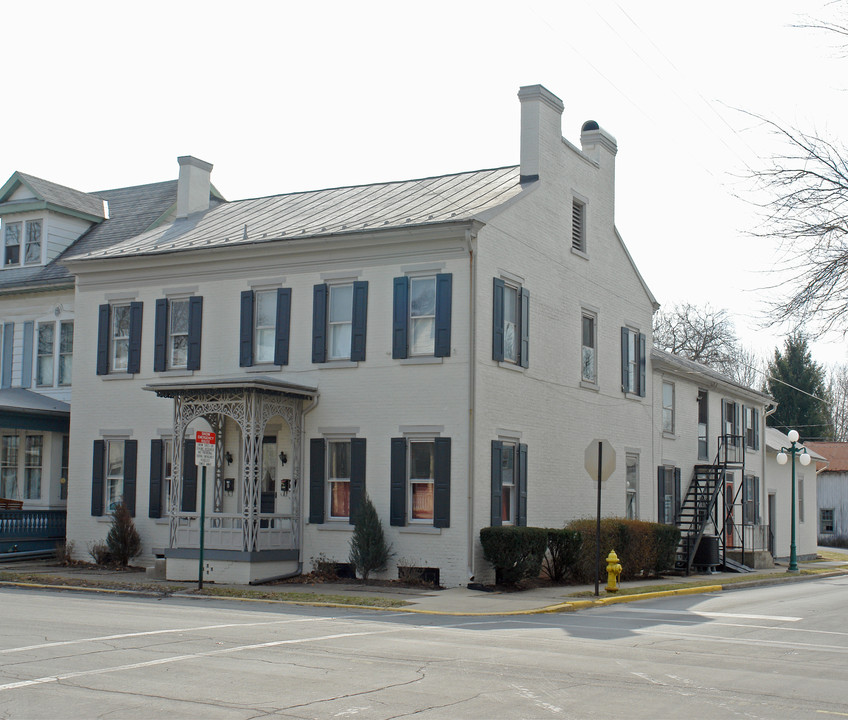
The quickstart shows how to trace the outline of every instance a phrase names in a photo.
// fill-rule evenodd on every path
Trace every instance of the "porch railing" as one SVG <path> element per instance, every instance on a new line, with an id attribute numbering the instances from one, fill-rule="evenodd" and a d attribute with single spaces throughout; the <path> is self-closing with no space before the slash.
<path id="1" fill-rule="evenodd" d="M 244 517 L 240 514 L 215 513 L 205 518 L 204 549 L 233 550 L 242 551 L 244 544 Z M 289 550 L 294 549 L 292 515 L 261 513 L 259 517 L 259 526 L 257 534 L 257 542 L 258 550 Z M 200 546 L 200 514 L 180 513 L 178 517 L 176 540 L 176 547 L 194 549 Z"/>
<path id="2" fill-rule="evenodd" d="M 769 550 L 768 525 L 756 524 L 739 524 L 733 523 L 733 529 L 732 542 L 727 543 L 727 550 L 733 550 L 758 551 Z"/>
<path id="3" fill-rule="evenodd" d="M 66 510 L 0 510 L 0 555 L 49 554 L 55 552 L 57 544 L 64 542 L 66 530 Z"/>

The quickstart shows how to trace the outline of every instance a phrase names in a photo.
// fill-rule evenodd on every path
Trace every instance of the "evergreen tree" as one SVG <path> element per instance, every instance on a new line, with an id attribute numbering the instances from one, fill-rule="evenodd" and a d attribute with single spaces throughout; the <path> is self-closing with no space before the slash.
<path id="1" fill-rule="evenodd" d="M 806 439 L 831 439 L 833 435 L 833 425 L 829 410 L 829 401 L 824 368 L 812 360 L 806 337 L 799 331 L 787 336 L 782 354 L 776 348 L 773 359 L 768 366 L 767 392 L 779 403 L 776 412 L 767 418 L 767 424 L 784 432 L 794 428 Z"/>
<path id="2" fill-rule="evenodd" d="M 119 502 L 112 513 L 112 523 L 106 541 L 107 547 L 112 560 L 125 568 L 131 559 L 141 553 L 141 542 L 130 512 L 124 502 Z"/>
<path id="3" fill-rule="evenodd" d="M 350 550 L 349 559 L 366 583 L 370 572 L 384 570 L 392 554 L 390 546 L 386 544 L 381 521 L 367 493 L 363 498 L 361 506 L 355 517 L 354 531 L 350 541 Z"/>

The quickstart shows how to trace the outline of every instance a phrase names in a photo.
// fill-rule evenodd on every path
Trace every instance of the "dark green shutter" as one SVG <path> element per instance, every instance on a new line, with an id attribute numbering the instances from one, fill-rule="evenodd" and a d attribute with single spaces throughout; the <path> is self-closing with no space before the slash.
<path id="1" fill-rule="evenodd" d="M 520 526 L 527 526 L 527 456 L 528 446 L 525 444 L 518 444 L 518 471 L 517 494 L 516 524 Z"/>
<path id="2" fill-rule="evenodd" d="M 91 499 L 91 516 L 102 516 L 104 508 L 104 496 L 105 492 L 104 485 L 105 457 L 105 441 L 96 439 L 93 443 L 92 476 Z"/>
<path id="3" fill-rule="evenodd" d="M 325 502 L 325 469 L 326 443 L 324 438 L 312 438 L 310 442 L 310 456 L 309 507 L 309 524 L 324 524 Z"/>
<path id="4" fill-rule="evenodd" d="M 136 507 L 137 465 L 137 458 L 138 440 L 126 440 L 124 443 L 124 468 L 123 491 L 123 501 L 129 511 L 131 516 L 135 516 Z"/>
<path id="5" fill-rule="evenodd" d="M 440 528 L 450 527 L 451 464 L 451 439 L 439 437 L 434 440 L 435 445 L 434 450 L 435 459 L 434 476 L 434 526 Z"/>
<path id="6" fill-rule="evenodd" d="M 675 517 L 671 519 L 671 523 L 675 523 L 680 513 L 681 503 L 681 468 L 675 466 L 674 471 L 674 511 Z"/>
<path id="7" fill-rule="evenodd" d="M 647 364 L 646 341 L 646 335 L 640 333 L 638 337 L 638 343 L 639 361 L 638 365 L 639 369 L 639 394 L 642 398 L 646 396 L 646 368 Z"/>
<path id="8" fill-rule="evenodd" d="M 407 482 L 406 459 L 406 438 L 391 438 L 390 455 L 390 526 L 406 526 L 406 494 Z"/>
<path id="9" fill-rule="evenodd" d="M 254 292 L 250 290 L 241 292 L 240 311 L 239 367 L 249 367 L 253 365 L 254 310 Z"/>
<path id="10" fill-rule="evenodd" d="M 491 493 L 490 522 L 491 526 L 502 526 L 502 462 L 503 442 L 494 440 L 491 446 Z"/>
<path id="11" fill-rule="evenodd" d="M 110 304 L 103 304 L 99 306 L 98 319 L 97 344 L 96 359 L 96 374 L 101 376 L 109 373 L 109 356 Z"/>
<path id="12" fill-rule="evenodd" d="M 154 372 L 164 372 L 167 368 L 167 343 L 168 321 L 168 299 L 161 298 L 156 300 L 155 306 L 154 329 Z"/>
<path id="13" fill-rule="evenodd" d="M 321 284 L 313 286 L 313 323 L 312 346 L 312 363 L 322 363 L 326 362 L 327 347 L 327 317 L 328 289 L 326 284 Z"/>
<path id="14" fill-rule="evenodd" d="M 142 320 L 143 318 L 143 302 L 130 302 L 130 312 L 128 354 L 127 372 L 131 374 L 139 373 L 141 369 Z"/>
<path id="15" fill-rule="evenodd" d="M 393 313 L 392 336 L 392 359 L 403 359 L 408 357 L 408 321 L 409 289 L 409 280 L 407 276 L 393 278 Z"/>
<path id="16" fill-rule="evenodd" d="M 349 523 L 354 524 L 362 504 L 366 489 L 366 438 L 352 438 L 350 442 L 351 446 L 350 488 Z"/>
<path id="17" fill-rule="evenodd" d="M 181 508 L 182 512 L 196 512 L 197 502 L 197 467 L 195 463 L 195 440 L 186 440 L 184 443 L 184 449 L 182 469 L 183 476 Z"/>
<path id="18" fill-rule="evenodd" d="M 355 281 L 353 286 L 352 319 L 350 361 L 364 361 L 366 356 L 367 315 L 368 281 Z"/>
<path id="19" fill-rule="evenodd" d="M 493 360 L 498 361 L 503 361 L 504 357 L 504 290 L 505 286 L 504 281 L 498 278 L 494 278 L 493 285 Z"/>
<path id="20" fill-rule="evenodd" d="M 452 275 L 448 273 L 444 273 L 436 275 L 435 339 L 435 346 L 434 353 L 435 357 L 449 357 L 451 346 L 452 281 Z"/>
<path id="21" fill-rule="evenodd" d="M 279 288 L 277 292 L 276 323 L 274 363 L 281 366 L 289 364 L 289 351 L 291 304 L 291 294 L 292 292 L 290 288 Z"/>
<path id="22" fill-rule="evenodd" d="M 149 497 L 148 510 L 148 517 L 153 518 L 160 518 L 162 514 L 161 502 L 163 458 L 164 442 L 158 439 L 151 440 L 150 463 Z"/>
<path id="23" fill-rule="evenodd" d="M 629 379 L 628 368 L 629 358 L 628 343 L 630 332 L 627 327 L 621 327 L 621 383 L 622 391 L 626 393 L 634 391 L 629 385 Z"/>
<path id="24" fill-rule="evenodd" d="M 188 352 L 187 353 L 187 370 L 199 370 L 201 366 L 202 313 L 203 305 L 203 296 L 191 296 L 189 300 Z"/>
<path id="25" fill-rule="evenodd" d="M 520 302 L 520 337 L 521 341 L 519 362 L 520 366 L 525 368 L 529 367 L 529 290 L 522 288 L 520 292 L 521 301 Z"/>
<path id="26" fill-rule="evenodd" d="M 668 523 L 667 519 L 665 516 L 665 506 L 664 502 L 665 488 L 664 489 L 665 471 L 664 466 L 658 466 L 657 471 L 657 487 L 658 509 L 657 519 L 659 523 Z"/>

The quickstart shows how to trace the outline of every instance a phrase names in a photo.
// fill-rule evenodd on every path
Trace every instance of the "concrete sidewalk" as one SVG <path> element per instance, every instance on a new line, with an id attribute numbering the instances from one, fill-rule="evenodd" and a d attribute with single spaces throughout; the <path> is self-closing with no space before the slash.
<path id="1" fill-rule="evenodd" d="M 568 611 L 600 605 L 678 594 L 717 592 L 726 589 L 809 579 L 835 574 L 848 574 L 848 551 L 843 551 L 844 560 L 823 560 L 799 563 L 800 575 L 787 575 L 785 565 L 745 575 L 723 572 L 705 575 L 676 576 L 628 582 L 621 586 L 625 590 L 643 589 L 642 593 L 609 595 L 604 591 L 605 579 L 601 581 L 599 598 L 594 598 L 594 584 L 543 587 L 518 591 L 501 590 L 483 591 L 460 587 L 441 590 L 338 582 L 304 583 L 286 583 L 252 586 L 218 585 L 205 583 L 204 589 L 230 588 L 240 591 L 272 594 L 285 602 L 289 593 L 315 595 L 315 602 L 300 598 L 293 603 L 324 605 L 321 596 L 332 595 L 348 599 L 359 598 L 404 601 L 403 611 L 458 615 L 502 615 Z M 168 594 L 199 597 L 195 583 L 166 581 L 152 577 L 144 572 L 109 570 L 86 566 L 61 567 L 50 560 L 0 563 L 0 578 L 8 577 L 0 585 L 23 584 L 42 587 L 59 585 L 69 588 L 103 592 Z M 26 576 L 25 583 L 9 577 L 10 573 L 17 577 Z M 822 548 L 829 553 L 839 552 L 829 548 Z"/>

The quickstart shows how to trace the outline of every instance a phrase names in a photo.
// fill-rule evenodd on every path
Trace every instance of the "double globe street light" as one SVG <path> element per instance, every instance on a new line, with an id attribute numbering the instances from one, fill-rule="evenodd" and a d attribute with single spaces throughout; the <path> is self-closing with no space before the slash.
<path id="1" fill-rule="evenodd" d="M 796 546 L 796 487 L 795 456 L 800 455 L 799 460 L 802 466 L 808 466 L 811 459 L 806 448 L 798 444 L 799 433 L 793 429 L 786 434 L 791 447 L 782 447 L 776 458 L 778 464 L 785 465 L 791 456 L 792 460 L 791 477 L 791 529 L 790 560 L 787 572 L 792 573 L 798 573 Z"/>

